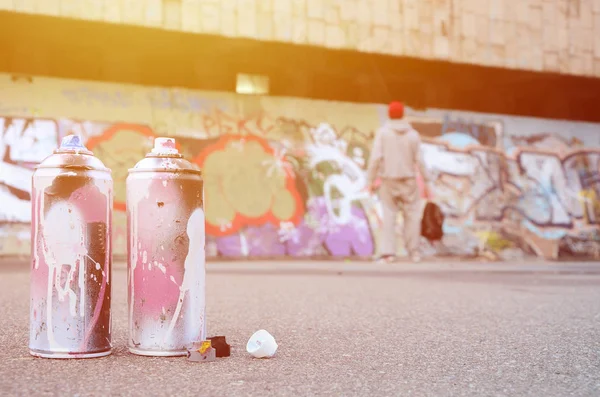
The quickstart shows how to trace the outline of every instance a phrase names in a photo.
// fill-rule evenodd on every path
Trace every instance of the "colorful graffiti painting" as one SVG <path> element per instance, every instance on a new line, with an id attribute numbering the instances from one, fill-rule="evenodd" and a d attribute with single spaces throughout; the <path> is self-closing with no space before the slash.
<path id="1" fill-rule="evenodd" d="M 304 205 L 297 189 L 295 171 L 285 156 L 285 151 L 274 150 L 263 138 L 252 135 L 225 135 L 212 145 L 206 148 L 195 160 L 203 172 L 207 213 L 206 228 L 208 234 L 219 236 L 227 235 L 238 231 L 245 226 L 260 226 L 266 223 L 278 225 L 282 222 L 298 224 L 304 211 Z"/>
<path id="2" fill-rule="evenodd" d="M 600 184 L 598 178 L 600 151 L 592 150 L 575 151 L 563 156 L 555 152 L 524 148 L 518 149 L 511 157 L 495 149 L 471 146 L 467 149 L 452 148 L 447 144 L 428 140 L 424 147 L 424 155 L 428 166 L 436 176 L 435 195 L 451 223 L 473 225 L 473 230 L 496 228 L 505 231 L 512 230 L 515 235 L 521 236 L 533 252 L 546 257 L 553 257 L 552 248 L 573 231 L 596 234 L 597 225 L 595 210 L 597 206 L 595 200 Z M 459 233 L 469 229 L 464 227 L 449 229 Z"/>
<path id="3" fill-rule="evenodd" d="M 377 197 L 365 193 L 365 170 L 377 122 L 367 129 L 331 123 L 311 123 L 299 118 L 273 116 L 261 110 L 243 116 L 206 103 L 193 115 L 202 121 L 196 132 L 177 137 L 182 152 L 202 169 L 205 182 L 207 253 L 214 256 L 231 257 L 368 257 L 376 253 L 381 220 L 381 210 Z M 423 153 L 428 170 L 434 178 L 433 194 L 446 215 L 445 236 L 441 245 L 431 246 L 423 242 L 423 250 L 432 255 L 485 255 L 495 258 L 534 255 L 552 258 L 600 255 L 600 149 L 587 146 L 579 135 L 563 135 L 559 132 L 519 135 L 518 131 L 504 131 L 502 120 L 478 122 L 475 117 L 408 117 L 423 136 Z M 98 122 L 67 119 L 20 118 L 0 117 L 0 201 L 0 224 L 26 224 L 30 222 L 30 180 L 33 167 L 54 149 L 64 135 L 74 132 L 83 136 L 88 147 L 112 170 L 115 183 L 114 240 L 124 239 L 125 221 L 124 183 L 128 170 L 151 149 L 152 138 L 158 135 L 148 124 Z M 124 254 L 125 245 L 115 241 L 115 254 Z"/>
<path id="4" fill-rule="evenodd" d="M 31 223 L 31 179 L 34 166 L 41 161 L 57 147 L 59 140 L 58 125 L 54 120 L 10 117 L 0 117 L 0 204 L 0 223 Z"/>
<path id="5" fill-rule="evenodd" d="M 143 125 L 129 124 L 120 124 L 109 125 L 103 130 L 101 134 L 88 137 L 86 145 L 97 157 L 101 159 L 106 166 L 112 170 L 114 185 L 114 209 L 121 211 L 125 211 L 126 207 L 125 202 L 125 181 L 127 177 L 128 169 L 132 167 L 149 152 L 155 135 L 149 127 Z"/>

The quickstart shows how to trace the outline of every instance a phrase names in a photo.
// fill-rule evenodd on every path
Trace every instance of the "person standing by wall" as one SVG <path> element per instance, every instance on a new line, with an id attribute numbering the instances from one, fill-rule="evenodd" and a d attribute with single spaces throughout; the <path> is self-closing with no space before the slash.
<path id="1" fill-rule="evenodd" d="M 391 102 L 388 107 L 389 119 L 376 133 L 367 171 L 367 184 L 370 194 L 376 190 L 375 183 L 376 178 L 381 178 L 381 184 L 378 190 L 383 209 L 383 229 L 379 261 L 390 262 L 395 261 L 396 247 L 396 240 L 395 226 L 398 212 L 402 209 L 404 220 L 404 236 L 407 251 L 414 262 L 420 262 L 419 244 L 421 232 L 422 209 L 417 180 L 417 167 L 422 177 L 425 185 L 426 197 L 430 195 L 429 177 L 422 158 L 421 149 L 421 139 L 419 134 L 404 118 L 404 105 L 400 102 Z"/>

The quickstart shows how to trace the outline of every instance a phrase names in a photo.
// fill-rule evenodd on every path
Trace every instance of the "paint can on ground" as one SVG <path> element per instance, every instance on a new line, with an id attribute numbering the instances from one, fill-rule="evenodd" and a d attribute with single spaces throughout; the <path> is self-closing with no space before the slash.
<path id="1" fill-rule="evenodd" d="M 88 358 L 105 356 L 111 354 L 111 268 L 112 264 L 111 247 L 112 199 L 113 183 L 110 170 L 83 145 L 79 136 L 69 135 L 64 138 L 59 148 L 36 167 L 32 180 L 32 263 L 30 283 L 30 353 L 35 356 L 47 358 Z"/>
<path id="2" fill-rule="evenodd" d="M 203 182 L 201 172 L 197 169 L 178 152 L 174 138 L 156 138 L 153 150 L 130 170 L 126 184 L 128 231 L 128 292 L 129 328 L 128 349 L 135 354 L 153 356 L 185 356 L 194 343 L 206 339 L 205 302 L 205 222 L 203 203 Z"/>

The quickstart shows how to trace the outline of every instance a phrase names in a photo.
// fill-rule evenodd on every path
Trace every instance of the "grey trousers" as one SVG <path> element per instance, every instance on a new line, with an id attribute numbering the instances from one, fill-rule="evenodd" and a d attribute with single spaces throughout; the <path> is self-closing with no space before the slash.
<path id="1" fill-rule="evenodd" d="M 404 236 L 407 252 L 411 255 L 418 254 L 422 220 L 421 203 L 417 182 L 415 178 L 407 179 L 386 179 L 382 180 L 379 192 L 379 196 L 382 203 L 383 211 L 383 229 L 380 255 L 395 255 L 397 251 L 396 246 L 397 237 L 395 231 L 396 221 L 398 212 L 402 209 L 404 221 Z"/>

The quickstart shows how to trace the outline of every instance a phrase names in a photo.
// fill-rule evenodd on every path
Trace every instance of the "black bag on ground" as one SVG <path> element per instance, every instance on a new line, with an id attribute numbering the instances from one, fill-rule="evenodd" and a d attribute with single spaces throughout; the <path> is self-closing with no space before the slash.
<path id="1" fill-rule="evenodd" d="M 442 239 L 443 235 L 443 229 L 444 215 L 438 205 L 432 202 L 428 202 L 424 208 L 422 220 L 421 225 L 421 235 L 430 241 L 437 241 Z"/>

